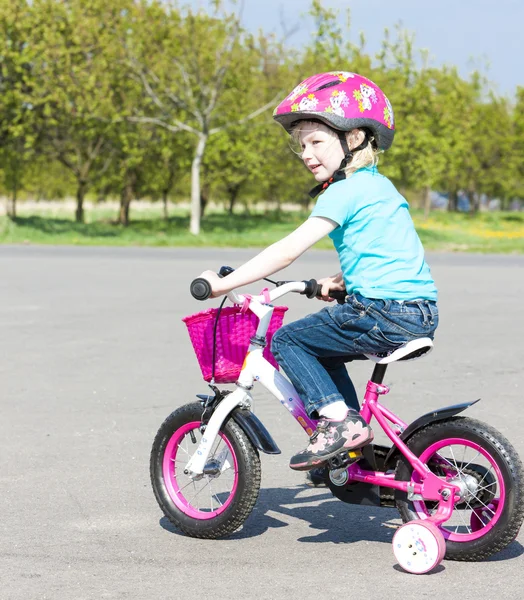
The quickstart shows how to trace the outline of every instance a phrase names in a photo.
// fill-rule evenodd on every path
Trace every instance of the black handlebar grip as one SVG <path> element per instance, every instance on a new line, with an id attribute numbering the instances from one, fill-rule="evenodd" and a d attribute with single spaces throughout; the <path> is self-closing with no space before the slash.
<path id="1" fill-rule="evenodd" d="M 305 295 L 310 299 L 317 297 L 321 288 L 315 279 L 311 279 L 307 281 L 304 279 L 305 287 L 304 292 L 301 292 Z"/>
<path id="2" fill-rule="evenodd" d="M 320 298 L 322 295 L 322 285 L 316 282 L 316 280 L 312 279 L 308 281 L 305 281 L 306 285 L 305 289 L 303 293 L 310 299 L 315 298 Z M 331 290 L 328 295 L 335 300 L 340 304 L 344 304 L 347 293 L 345 290 Z"/>
<path id="3" fill-rule="evenodd" d="M 203 301 L 207 299 L 211 296 L 212 291 L 210 283 L 206 279 L 202 278 L 197 278 L 191 282 L 190 287 L 190 291 L 193 297 L 198 300 Z"/>
<path id="4" fill-rule="evenodd" d="M 344 304 L 347 294 L 348 293 L 344 290 L 332 290 L 329 292 L 329 296 L 334 299 L 340 304 Z"/>

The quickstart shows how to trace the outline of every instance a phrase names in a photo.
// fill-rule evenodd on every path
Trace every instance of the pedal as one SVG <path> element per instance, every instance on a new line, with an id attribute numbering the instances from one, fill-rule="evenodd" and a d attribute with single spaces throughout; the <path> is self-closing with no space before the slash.
<path id="1" fill-rule="evenodd" d="M 361 459 L 363 456 L 361 449 L 358 449 L 347 452 L 342 452 L 332 458 L 327 462 L 327 466 L 329 470 L 334 470 L 346 468 Z"/>

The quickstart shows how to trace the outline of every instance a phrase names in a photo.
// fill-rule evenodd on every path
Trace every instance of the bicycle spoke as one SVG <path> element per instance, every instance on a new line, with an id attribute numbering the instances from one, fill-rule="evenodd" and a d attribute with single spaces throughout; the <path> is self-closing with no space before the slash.
<path id="1" fill-rule="evenodd" d="M 457 513 L 464 526 L 465 526 L 468 533 L 471 533 L 472 531 L 470 527 L 466 522 L 464 519 L 463 512 L 459 510 L 456 510 Z M 467 501 L 466 504 L 468 504 Z"/>
<path id="2" fill-rule="evenodd" d="M 451 467 L 455 473 L 456 475 L 456 470 L 452 463 L 447 458 L 442 456 L 439 453 L 438 455 L 439 459 L 443 461 L 447 466 Z"/>
<path id="3" fill-rule="evenodd" d="M 194 486 L 195 482 L 194 480 L 191 480 L 183 486 L 179 488 L 176 492 L 178 494 L 179 494 L 186 488 L 192 484 L 193 484 Z"/>
<path id="4" fill-rule="evenodd" d="M 487 490 L 490 487 L 495 485 L 496 487 L 497 483 L 495 480 L 494 482 L 490 483 L 485 486 L 478 487 L 477 489 L 477 493 L 483 491 Z"/>
<path id="5" fill-rule="evenodd" d="M 480 451 L 477 451 L 477 453 L 464 467 L 463 465 L 463 470 L 465 470 L 477 457 L 481 455 Z"/>
<path id="6" fill-rule="evenodd" d="M 177 450 L 181 450 L 186 453 L 186 455 L 190 456 L 190 454 L 186 448 L 183 448 L 181 444 L 178 444 L 177 449 Z M 177 453 L 178 455 L 178 452 Z"/>
<path id="7" fill-rule="evenodd" d="M 480 481 L 478 483 L 479 486 L 481 486 L 482 482 L 485 480 L 488 475 L 492 473 L 492 466 L 484 475 Z M 488 489 L 486 488 L 492 485 L 497 485 L 497 482 L 498 480 L 496 476 L 494 476 L 494 481 L 481 489 Z"/>
<path id="8" fill-rule="evenodd" d="M 461 463 L 463 464 L 465 461 L 466 453 L 468 448 L 465 444 L 464 446 L 464 450 L 462 459 Z"/>
<path id="9" fill-rule="evenodd" d="M 459 468 L 456 460 L 454 455 L 453 448 L 452 446 L 449 446 L 450 453 L 454 462 L 455 469 L 458 473 L 459 469 Z"/>
<path id="10" fill-rule="evenodd" d="M 210 479 L 207 479 L 206 483 L 199 489 L 193 497 L 194 498 L 197 496 L 205 489 L 210 485 Z"/>
<path id="11" fill-rule="evenodd" d="M 476 497 L 477 502 L 478 502 L 486 509 L 491 512 L 493 516 L 495 515 L 495 511 L 490 508 L 489 505 L 486 504 L 481 500 L 477 498 Z"/>
<path id="12" fill-rule="evenodd" d="M 196 485 L 194 480 L 192 480 L 194 490 L 196 490 Z M 198 491 L 193 497 L 192 501 L 191 499 L 191 504 L 193 504 L 193 500 L 196 496 L 197 494 L 198 496 Z M 197 510 L 199 510 L 199 506 L 198 505 Z"/>

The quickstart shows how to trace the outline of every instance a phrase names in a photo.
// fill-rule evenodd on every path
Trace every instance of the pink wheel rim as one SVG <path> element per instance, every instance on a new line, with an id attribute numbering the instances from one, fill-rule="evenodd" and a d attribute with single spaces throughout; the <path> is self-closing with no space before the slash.
<path id="1" fill-rule="evenodd" d="M 493 514 L 487 523 L 474 518 L 476 508 L 472 508 L 469 523 L 463 523 L 470 533 L 457 533 L 446 528 L 446 523 L 438 526 L 445 540 L 460 543 L 469 542 L 480 538 L 492 530 L 500 518 L 505 505 L 505 487 L 503 477 L 499 467 L 489 452 L 476 443 L 466 439 L 458 438 L 448 438 L 434 443 L 425 450 L 419 457 L 423 463 L 428 464 L 429 460 L 441 449 L 455 445 L 466 446 L 481 454 L 487 461 L 497 477 L 498 496 L 492 499 L 486 507 Z M 424 502 L 414 500 L 413 504 L 418 517 L 422 519 L 428 519 L 430 515 Z M 418 475 L 415 471 L 412 477 L 415 482 L 419 482 Z"/>
<path id="2" fill-rule="evenodd" d="M 163 456 L 163 477 L 168 495 L 177 508 L 187 515 L 195 519 L 204 520 L 215 518 L 226 510 L 234 499 L 238 484 L 238 464 L 235 452 L 229 440 L 223 433 L 219 431 L 219 437 L 225 444 L 233 460 L 233 468 L 234 478 L 227 500 L 215 509 L 203 510 L 194 506 L 184 493 L 191 480 L 187 479 L 188 483 L 181 486 L 177 477 L 177 472 L 183 472 L 183 467 L 176 465 L 182 440 L 192 431 L 199 430 L 201 422 L 195 421 L 186 424 L 176 430 L 168 442 Z M 185 456 L 185 463 L 189 460 L 190 456 Z M 194 445 L 195 451 L 198 446 Z"/>

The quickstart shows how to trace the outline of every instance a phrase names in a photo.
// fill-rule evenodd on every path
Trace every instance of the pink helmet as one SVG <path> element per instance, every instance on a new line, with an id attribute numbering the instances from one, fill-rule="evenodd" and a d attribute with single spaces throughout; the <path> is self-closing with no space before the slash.
<path id="1" fill-rule="evenodd" d="M 274 110 L 273 116 L 289 133 L 297 121 L 308 119 L 318 120 L 339 131 L 349 131 L 355 128 L 367 128 L 371 130 L 380 149 L 387 150 L 392 144 L 395 132 L 393 111 L 389 100 L 376 84 L 361 75 L 344 71 L 335 71 L 311 76 L 298 85 Z"/>

